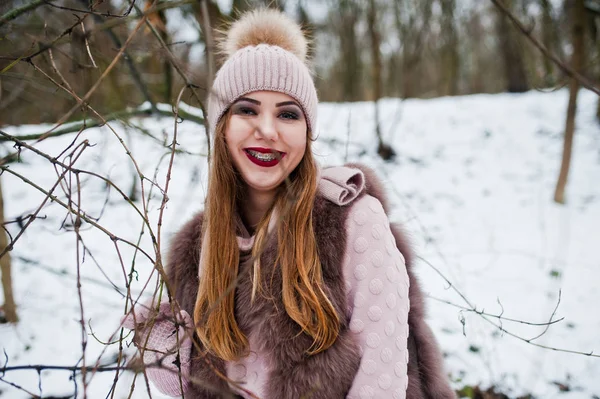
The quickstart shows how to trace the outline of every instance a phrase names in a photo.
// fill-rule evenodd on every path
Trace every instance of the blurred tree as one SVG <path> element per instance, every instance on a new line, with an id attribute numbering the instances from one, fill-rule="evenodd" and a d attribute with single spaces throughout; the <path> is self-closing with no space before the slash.
<path id="1" fill-rule="evenodd" d="M 361 81 L 363 67 L 361 57 L 361 50 L 359 45 L 356 31 L 362 12 L 359 0 L 336 0 L 336 4 L 331 11 L 333 26 L 338 37 L 340 45 L 340 51 L 339 58 L 334 66 L 333 74 L 339 76 L 340 94 L 338 101 L 357 101 L 363 98 Z"/>
<path id="2" fill-rule="evenodd" d="M 589 49 L 595 53 L 595 60 L 594 64 L 596 68 L 595 72 L 596 81 L 600 82 L 600 62 L 597 61 L 600 60 L 600 1 L 596 0 L 592 0 L 585 3 L 586 8 L 590 17 L 588 25 L 590 28 L 590 36 L 592 40 L 592 47 Z M 597 103 L 596 118 L 600 124 L 600 98 L 598 98 Z"/>
<path id="3" fill-rule="evenodd" d="M 542 42 L 547 49 L 554 51 L 556 48 L 555 44 L 557 40 L 556 33 L 557 31 L 552 13 L 552 4 L 550 0 L 539 0 L 542 11 L 542 21 L 541 25 L 542 31 Z M 554 85 L 555 81 L 554 74 L 554 63 L 547 57 L 543 57 L 544 77 L 544 81 L 545 85 L 550 86 Z"/>
<path id="4" fill-rule="evenodd" d="M 234 18 L 236 18 L 236 17 L 244 12 L 254 8 L 253 4 L 252 4 L 251 0 L 233 0 L 232 5 L 231 12 L 230 16 Z"/>
<path id="5" fill-rule="evenodd" d="M 201 86 L 205 91 L 205 95 L 203 101 L 205 104 L 212 86 L 212 81 L 215 73 L 225 60 L 221 53 L 216 49 L 216 38 L 215 33 L 220 29 L 224 27 L 229 19 L 229 16 L 223 13 L 218 5 L 215 1 L 207 0 L 200 0 L 192 4 L 193 14 L 201 29 L 202 35 L 202 39 L 205 45 L 205 75 L 206 79 Z"/>
<path id="6" fill-rule="evenodd" d="M 568 177 L 570 167 L 572 148 L 575 126 L 575 120 L 577 105 L 577 97 L 580 85 L 577 79 L 571 78 L 570 83 L 569 100 L 567 112 L 563 151 L 560 171 L 554 195 L 554 201 L 561 204 L 565 204 L 565 189 Z M 571 58 L 571 67 L 576 71 L 581 73 L 583 68 L 585 55 L 585 23 L 586 17 L 585 13 L 584 0 L 575 0 L 571 18 L 572 24 L 572 46 L 573 50 Z"/>
<path id="7" fill-rule="evenodd" d="M 200 60 L 190 59 L 191 50 L 225 27 L 238 12 L 266 5 L 279 8 L 294 6 L 296 18 L 308 28 L 308 37 L 316 42 L 308 50 L 317 70 L 316 82 L 322 101 L 361 101 L 383 96 L 418 97 L 489 92 L 526 90 L 530 85 L 555 86 L 563 76 L 552 62 L 532 51 L 524 52 L 520 45 L 521 35 L 503 18 L 497 18 L 490 2 L 466 2 L 454 0 L 378 0 L 376 29 L 380 40 L 379 70 L 381 89 L 372 85 L 368 65 L 374 54 L 367 25 L 369 0 L 299 0 L 293 1 L 249 0 L 232 0 L 232 13 L 225 13 L 219 8 L 220 0 L 195 0 L 190 4 L 179 5 L 175 2 L 142 0 L 140 8 L 154 3 L 159 8 L 149 14 L 149 18 L 194 84 L 206 90 L 211 73 L 208 66 L 214 64 L 213 73 L 223 60 L 213 48 Z M 52 62 L 78 95 L 86 92 L 111 62 L 131 32 L 131 20 L 137 18 L 135 10 L 126 18 L 114 17 L 126 13 L 130 3 L 125 0 L 105 1 L 94 5 L 95 14 L 88 14 L 89 0 L 0 0 L 0 69 L 9 68 L 0 75 L 0 122 L 11 124 L 54 122 L 76 103 L 73 97 L 56 87 L 40 70 L 50 74 L 61 84 Z M 178 75 L 153 34 L 136 34 L 120 61 L 90 99 L 89 104 L 102 113 L 109 113 L 145 102 L 170 101 L 173 93 L 178 91 L 185 82 Z M 555 0 L 503 0 L 521 20 L 526 20 L 537 8 L 536 25 L 531 25 L 547 47 L 563 59 L 563 51 L 570 48 L 568 36 L 560 34 L 571 24 L 565 15 L 575 0 L 564 0 L 559 7 Z M 200 29 L 199 40 L 173 43 L 166 26 L 167 18 L 176 18 L 177 13 L 165 12 L 164 7 L 178 7 L 184 15 L 185 29 Z M 599 49 L 595 24 L 588 24 L 591 33 L 585 45 L 589 57 L 588 77 L 600 76 Z M 588 20 L 599 12 L 600 0 L 585 0 Z M 43 48 L 52 42 L 53 58 Z M 30 59 L 37 69 L 23 60 L 40 51 Z M 327 17 L 318 16 L 315 10 L 327 12 Z M 5 15 L 12 15 L 10 20 L 2 22 Z M 93 68 L 92 56 L 99 68 Z M 79 113 L 72 118 L 80 119 L 83 114 Z M 187 24 L 194 18 L 198 23 Z M 66 10 L 56 6 L 75 8 Z"/>
<path id="8" fill-rule="evenodd" d="M 307 51 L 307 57 L 309 60 L 313 58 L 314 54 L 314 50 L 315 32 L 316 26 L 312 22 L 302 2 L 299 1 L 296 9 L 298 17 L 298 21 L 304 32 L 306 37 L 309 44 Z"/>
<path id="9" fill-rule="evenodd" d="M 379 111 L 378 102 L 382 94 L 382 83 L 381 78 L 382 74 L 381 47 L 381 36 L 377 29 L 378 21 L 377 10 L 378 6 L 376 0 L 369 0 L 369 6 L 367 14 L 367 22 L 370 40 L 372 63 L 371 69 L 373 92 L 373 99 L 375 111 L 375 131 L 378 142 L 378 146 L 377 153 L 385 160 L 391 160 L 395 155 L 394 150 L 388 145 L 383 142 L 380 125 Z"/>
<path id="10" fill-rule="evenodd" d="M 255 9 L 258 7 L 264 7 L 275 8 L 280 10 L 285 11 L 286 0 L 233 0 L 232 3 L 231 12 L 230 16 L 235 18 L 242 13 L 246 11 Z M 300 5 L 300 3 L 297 4 Z"/>
<path id="11" fill-rule="evenodd" d="M 514 27 L 503 13 L 498 11 L 497 14 L 497 21 L 496 25 L 503 65 L 506 82 L 506 91 L 514 93 L 529 91 L 529 86 L 526 73 L 524 60 L 523 51 L 519 43 L 520 36 Z M 515 14 L 514 0 L 506 0 L 504 3 L 508 10 Z"/>
<path id="12" fill-rule="evenodd" d="M 162 101 L 169 104 L 171 100 L 173 81 L 172 68 L 170 60 L 166 56 L 162 58 L 162 66 L 164 78 L 162 97 Z M 166 43 L 170 43 L 170 40 L 167 28 L 167 22 L 165 10 L 158 10 L 148 15 L 148 20 L 159 33 L 162 39 Z M 147 11 L 156 2 L 153 0 L 146 0 L 144 10 Z"/>
<path id="13" fill-rule="evenodd" d="M 16 311 L 16 305 L 14 299 L 12 285 L 10 251 L 7 251 L 0 259 L 0 271 L 2 283 L 2 287 L 4 294 L 4 303 L 2 307 L 5 320 L 10 323 L 16 323 L 18 319 Z M 1 179 L 0 181 L 0 253 L 6 250 L 9 244 L 7 234 L 5 229 L 4 208 Z"/>
<path id="14" fill-rule="evenodd" d="M 441 61 L 440 65 L 441 69 L 441 86 L 439 90 L 439 95 L 458 95 L 458 89 L 460 63 L 458 45 L 458 37 L 455 18 L 456 0 L 439 0 L 439 4 L 442 11 L 441 36 L 442 43 L 441 46 Z"/>
<path id="15" fill-rule="evenodd" d="M 479 40 L 471 40 L 467 42 L 471 45 L 468 46 L 469 61 L 467 64 L 469 78 L 467 83 L 468 87 L 467 93 L 479 93 L 485 91 L 486 80 L 484 78 L 484 53 L 486 49 L 484 38 L 485 34 L 485 29 L 482 24 L 480 13 L 476 10 L 471 10 L 466 26 L 466 36 L 472 38 L 479 38 Z"/>
<path id="16" fill-rule="evenodd" d="M 401 97 L 406 98 L 417 96 L 417 84 L 419 80 L 417 77 L 416 67 L 422 59 L 424 46 L 427 34 L 430 30 L 430 25 L 432 14 L 432 8 L 433 0 L 424 0 L 417 2 L 410 0 L 396 0 L 394 3 L 394 16 L 396 28 L 402 48 L 401 52 L 402 64 L 401 68 L 402 84 Z"/>

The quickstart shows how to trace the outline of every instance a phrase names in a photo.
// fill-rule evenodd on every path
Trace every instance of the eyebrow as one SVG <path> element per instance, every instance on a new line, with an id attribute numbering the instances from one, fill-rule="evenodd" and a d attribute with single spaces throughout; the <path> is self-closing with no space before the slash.
<path id="1" fill-rule="evenodd" d="M 257 105 L 261 105 L 261 102 L 257 100 L 251 98 L 245 97 L 240 97 L 237 101 L 236 99 L 236 103 L 242 101 L 246 101 Z"/>
<path id="2" fill-rule="evenodd" d="M 259 101 L 251 98 L 245 97 L 241 97 L 235 102 L 245 101 L 258 105 L 259 105 L 263 104 Z M 300 105 L 295 101 L 283 101 L 285 102 L 280 102 L 275 104 L 276 107 L 280 107 L 288 105 L 294 105 L 300 107 Z"/>
<path id="3" fill-rule="evenodd" d="M 286 102 L 275 103 L 276 107 L 279 107 L 289 105 L 294 105 L 300 107 L 297 102 L 293 101 L 284 101 Z"/>

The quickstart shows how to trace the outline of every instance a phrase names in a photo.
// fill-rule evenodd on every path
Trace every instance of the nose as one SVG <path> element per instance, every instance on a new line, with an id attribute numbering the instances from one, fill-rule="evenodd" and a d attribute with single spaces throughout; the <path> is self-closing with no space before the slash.
<path id="1" fill-rule="evenodd" d="M 277 127 L 275 121 L 273 117 L 264 113 L 259 119 L 256 127 L 255 134 L 256 138 L 260 139 L 260 138 L 271 141 L 277 141 L 278 137 Z"/>

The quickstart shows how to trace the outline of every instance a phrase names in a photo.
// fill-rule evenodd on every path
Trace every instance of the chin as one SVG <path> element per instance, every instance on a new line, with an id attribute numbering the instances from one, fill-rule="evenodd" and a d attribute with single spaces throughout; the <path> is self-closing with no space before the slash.
<path id="1" fill-rule="evenodd" d="M 277 178 L 279 179 L 261 179 L 258 175 L 257 177 L 249 178 L 242 176 L 248 188 L 253 190 L 260 191 L 270 191 L 274 190 L 281 185 L 281 184 L 285 179 Z"/>
<path id="2" fill-rule="evenodd" d="M 256 191 L 263 192 L 267 192 L 275 190 L 280 186 L 282 182 L 280 182 L 276 184 L 266 184 L 263 182 L 253 182 L 251 183 L 247 183 L 248 188 Z"/>

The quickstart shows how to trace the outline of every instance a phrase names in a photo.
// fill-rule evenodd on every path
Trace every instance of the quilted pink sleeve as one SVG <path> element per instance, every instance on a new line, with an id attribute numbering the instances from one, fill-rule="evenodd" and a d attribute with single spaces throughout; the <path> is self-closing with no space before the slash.
<path id="1" fill-rule="evenodd" d="M 408 297 L 409 281 L 403 256 L 396 247 L 395 241 L 390 229 L 389 221 L 380 202 L 372 196 L 364 195 L 353 204 L 346 224 L 348 235 L 347 249 L 344 262 L 344 271 L 351 310 L 350 332 L 355 334 L 362 351 L 361 364 L 348 395 L 349 399 L 360 398 L 384 398 L 405 399 L 408 382 L 407 370 L 408 356 L 407 342 L 409 301 Z"/>

